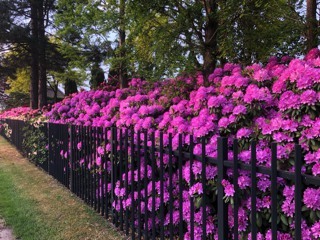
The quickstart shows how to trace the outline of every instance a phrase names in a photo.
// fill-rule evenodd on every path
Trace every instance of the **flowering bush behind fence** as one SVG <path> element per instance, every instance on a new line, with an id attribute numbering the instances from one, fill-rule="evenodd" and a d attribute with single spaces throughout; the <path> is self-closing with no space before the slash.
<path id="1" fill-rule="evenodd" d="M 160 145 L 160 133 L 163 132 L 163 147 L 169 147 L 169 135 L 172 134 L 172 150 L 176 151 L 179 147 L 180 134 L 182 135 L 181 144 L 187 152 L 192 144 L 193 154 L 217 158 L 217 140 L 219 136 L 227 136 L 230 144 L 237 137 L 239 152 L 238 156 L 240 163 L 247 164 L 251 163 L 252 141 L 255 141 L 257 165 L 270 168 L 272 160 L 271 145 L 273 141 L 278 143 L 276 156 L 278 170 L 294 172 L 295 142 L 302 146 L 303 159 L 302 166 L 302 173 L 320 177 L 320 50 L 314 49 L 303 59 L 294 59 L 286 57 L 281 59 L 271 58 L 266 66 L 255 64 L 245 67 L 227 62 L 223 68 L 218 68 L 209 76 L 209 86 L 203 86 L 203 75 L 185 76 L 154 83 L 149 83 L 140 79 L 132 79 L 129 88 L 110 91 L 102 90 L 86 91 L 71 95 L 61 102 L 54 105 L 46 115 L 49 122 L 64 124 L 75 124 L 81 126 L 109 128 L 114 125 L 120 128 L 133 128 L 135 133 L 146 131 L 154 132 L 156 145 Z M 319 239 L 319 218 L 320 202 L 319 186 L 304 186 L 303 191 L 304 205 L 302 209 L 305 216 L 303 223 L 303 239 Z M 294 208 L 294 187 L 290 181 L 279 180 L 279 228 L 285 239 L 293 238 Z M 263 226 L 270 218 L 270 178 L 264 174 L 258 173 L 257 178 L 258 193 L 257 206 L 258 213 L 257 217 L 258 225 L 262 227 L 260 239 L 270 239 L 268 228 Z M 239 221 L 239 231 L 245 238 L 250 230 L 250 207 L 251 173 L 241 168 L 238 181 L 241 199 L 239 214 L 243 216 Z M 227 195 L 225 201 L 233 205 L 234 195 L 233 172 L 229 169 L 223 183 Z M 15 118 L 20 118 L 29 110 L 20 109 L 0 114 L 0 119 L 11 115 Z M 111 152 L 111 143 L 104 142 L 99 151 Z M 147 134 L 147 148 L 152 146 L 151 135 Z M 229 159 L 233 159 L 233 150 L 230 146 L 227 154 Z M 185 179 L 186 193 L 193 186 Z M 190 164 L 187 160 L 183 164 L 187 170 Z M 205 149 L 201 143 L 201 137 L 205 138 Z M 186 169 L 182 176 L 189 176 Z M 196 175 L 197 182 L 201 181 L 201 177 Z M 111 130 L 106 135 L 111 138 Z M 178 164 L 175 158 L 172 164 Z M 164 155 L 164 162 L 169 157 Z M 97 158 L 98 165 L 102 158 Z M 179 171 L 174 167 L 172 172 Z M 217 186 L 212 186 L 212 192 Z M 140 157 L 144 162 L 144 155 Z M 83 144 L 79 141 L 79 147 Z M 230 228 L 232 228 L 231 216 Z"/>

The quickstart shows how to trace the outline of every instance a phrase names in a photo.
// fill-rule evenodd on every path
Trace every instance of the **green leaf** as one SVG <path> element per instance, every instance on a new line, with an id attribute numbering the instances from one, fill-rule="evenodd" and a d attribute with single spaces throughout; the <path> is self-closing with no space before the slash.
<path id="1" fill-rule="evenodd" d="M 281 213 L 280 218 L 284 225 L 288 226 L 288 222 L 287 218 L 283 213 L 282 215 Z"/>
<path id="2" fill-rule="evenodd" d="M 257 219 L 257 226 L 260 228 L 262 225 L 262 219 L 261 215 L 257 213 L 256 215 Z"/>

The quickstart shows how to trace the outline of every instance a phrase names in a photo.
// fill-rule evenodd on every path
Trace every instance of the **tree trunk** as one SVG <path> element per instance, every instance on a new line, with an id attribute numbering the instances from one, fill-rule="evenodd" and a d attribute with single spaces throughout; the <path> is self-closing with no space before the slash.
<path id="1" fill-rule="evenodd" d="M 31 6 L 31 41 L 30 45 L 31 51 L 31 73 L 30 94 L 30 108 L 35 109 L 39 108 L 38 107 L 38 93 L 39 73 L 39 65 L 38 52 L 37 47 L 39 39 L 38 38 L 38 15 L 37 8 L 38 10 L 37 2 L 36 0 L 30 2 Z"/>
<path id="2" fill-rule="evenodd" d="M 120 22 L 119 31 L 119 39 L 120 59 L 119 74 L 120 88 L 124 88 L 128 87 L 128 83 L 127 72 L 125 61 L 126 54 L 125 43 L 126 41 L 125 24 L 124 18 L 125 14 L 125 8 L 126 4 L 125 0 L 120 0 L 119 11 Z"/>
<path id="3" fill-rule="evenodd" d="M 39 43 L 38 47 L 39 55 L 39 87 L 38 91 L 39 95 L 39 109 L 47 105 L 47 83 L 46 62 L 46 50 L 45 52 L 46 46 L 45 32 L 44 21 L 44 17 L 43 0 L 39 1 L 38 14 L 39 20 L 38 24 L 39 30 Z"/>
<path id="4" fill-rule="evenodd" d="M 306 22 L 307 32 L 306 31 L 307 46 L 307 52 L 316 47 L 317 47 L 317 22 L 316 15 L 317 5 L 317 1 L 315 0 L 307 0 Z"/>
<path id="5" fill-rule="evenodd" d="M 209 75 L 213 72 L 216 66 L 217 58 L 217 30 L 218 26 L 217 17 L 217 10 L 218 6 L 217 5 L 216 0 L 204 0 L 203 2 L 207 18 L 207 22 L 205 25 L 204 31 L 203 56 L 203 71 L 204 81 L 205 85 L 208 85 L 208 79 Z"/>

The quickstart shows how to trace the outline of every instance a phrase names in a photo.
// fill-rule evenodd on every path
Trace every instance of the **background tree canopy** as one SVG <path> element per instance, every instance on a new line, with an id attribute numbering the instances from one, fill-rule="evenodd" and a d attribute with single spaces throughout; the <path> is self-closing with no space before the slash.
<path id="1" fill-rule="evenodd" d="M 129 78 L 140 77 L 151 81 L 169 77 L 174 77 L 179 74 L 201 72 L 206 80 L 216 66 L 229 62 L 248 64 L 254 62 L 265 62 L 271 55 L 300 55 L 317 46 L 319 41 L 317 11 L 319 3 L 315 0 L 245 0 L 241 1 L 233 0 L 220 1 L 216 0 L 178 0 L 174 1 L 164 0 L 42 0 L 0 0 L 0 46 L 2 54 L 1 66 L 4 71 L 2 78 L 6 79 L 16 74 L 18 69 L 30 69 L 30 105 L 34 108 L 46 105 L 46 97 L 43 92 L 46 85 L 53 80 L 64 85 L 67 93 L 73 93 L 83 83 L 84 79 L 88 80 L 91 88 L 96 88 L 107 79 L 117 79 L 120 87 L 127 87 Z M 12 52 L 10 57 L 3 55 Z"/>

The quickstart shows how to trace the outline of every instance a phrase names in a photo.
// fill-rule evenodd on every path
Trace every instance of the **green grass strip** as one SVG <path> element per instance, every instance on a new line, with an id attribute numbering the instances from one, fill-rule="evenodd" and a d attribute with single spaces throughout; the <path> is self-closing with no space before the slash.
<path id="1" fill-rule="evenodd" d="M 38 217 L 39 213 L 36 209 L 36 203 L 29 199 L 27 199 L 21 195 L 21 191 L 14 186 L 11 175 L 3 169 L 0 169 L 0 216 L 4 218 L 8 226 L 14 226 L 14 233 L 17 238 L 28 240 L 45 239 L 53 239 L 55 235 L 54 231 L 48 226 Z"/>

